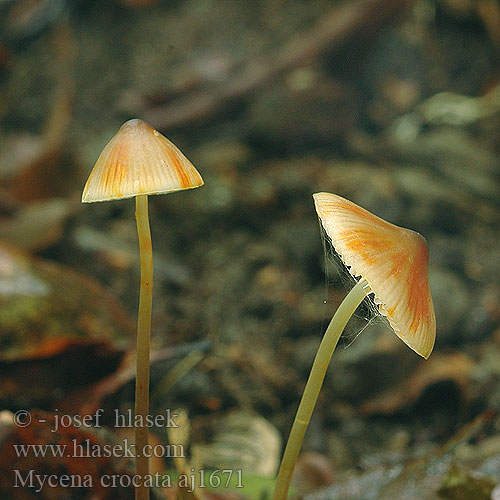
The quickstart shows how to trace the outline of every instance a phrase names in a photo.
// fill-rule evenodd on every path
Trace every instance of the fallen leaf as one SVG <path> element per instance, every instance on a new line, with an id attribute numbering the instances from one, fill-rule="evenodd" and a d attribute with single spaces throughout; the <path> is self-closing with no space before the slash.
<path id="1" fill-rule="evenodd" d="M 90 428 L 79 428 L 72 425 L 56 428 L 57 414 L 32 410 L 30 423 L 24 427 L 14 425 L 14 415 L 4 413 L 0 423 L 0 428 L 4 437 L 0 445 L 0 498 L 12 500 L 50 500 L 67 499 L 69 494 L 81 500 L 128 500 L 134 497 L 134 488 L 120 486 L 108 487 L 110 477 L 123 478 L 130 475 L 129 459 L 122 457 L 126 444 L 100 435 Z M 21 445 L 26 453 L 20 452 Z M 20 488 L 21 482 L 27 483 Z M 114 453 L 105 451 L 114 449 Z M 112 456 L 104 456 L 108 453 Z"/>
<path id="2" fill-rule="evenodd" d="M 469 377 L 474 365 L 474 361 L 463 353 L 440 354 L 436 353 L 428 360 L 422 360 L 413 375 L 381 395 L 365 402 L 360 408 L 361 412 L 366 415 L 381 414 L 391 414 L 400 409 L 415 403 L 420 396 L 425 390 L 437 382 L 446 381 L 453 381 L 467 400 L 468 396 Z"/>
<path id="3" fill-rule="evenodd" d="M 114 371 L 134 338 L 134 324 L 122 308 L 117 298 L 94 280 L 61 265 L 32 257 L 14 248 L 0 245 L 0 344 L 2 348 L 0 356 L 0 402 L 7 406 L 20 405 L 29 406 L 59 398 L 68 391 L 96 381 Z"/>

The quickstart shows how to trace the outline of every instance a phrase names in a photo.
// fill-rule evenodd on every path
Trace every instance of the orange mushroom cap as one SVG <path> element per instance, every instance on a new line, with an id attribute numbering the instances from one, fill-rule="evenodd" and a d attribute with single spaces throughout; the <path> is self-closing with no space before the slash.
<path id="1" fill-rule="evenodd" d="M 85 185 L 82 196 L 82 202 L 94 202 L 128 198 L 140 195 L 158 194 L 198 187 L 205 183 L 196 169 L 175 145 L 145 122 L 138 119 L 132 119 L 123 124 L 117 133 L 106 145 L 100 155 Z"/>
<path id="2" fill-rule="evenodd" d="M 428 358 L 434 346 L 436 330 L 436 320 L 428 280 L 428 248 L 425 240 L 419 233 L 388 223 L 355 204 L 337 195 L 328 193 L 318 193 L 313 195 L 315 206 L 323 227 L 343 262 L 354 277 L 360 277 L 366 281 L 374 295 L 374 301 L 378 306 L 380 313 L 387 318 L 391 326 L 400 339 L 421 356 Z"/>

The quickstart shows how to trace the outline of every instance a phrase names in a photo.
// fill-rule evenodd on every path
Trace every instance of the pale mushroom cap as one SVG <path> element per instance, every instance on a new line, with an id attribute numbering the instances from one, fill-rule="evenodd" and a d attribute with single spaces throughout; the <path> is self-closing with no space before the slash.
<path id="1" fill-rule="evenodd" d="M 101 153 L 85 185 L 82 196 L 82 202 L 94 202 L 128 198 L 145 194 L 158 194 L 198 187 L 205 183 L 196 169 L 174 144 L 146 123 L 138 119 L 132 119 L 123 124 L 115 136 L 110 140 Z"/>
<path id="2" fill-rule="evenodd" d="M 374 295 L 374 300 L 382 315 L 386 316 L 395 333 L 411 348 L 424 358 L 428 358 L 434 346 L 436 330 L 435 315 L 428 280 L 428 248 L 424 238 L 416 232 L 388 223 L 353 203 L 339 196 L 328 193 L 318 193 L 313 195 L 317 212 L 321 220 L 322 225 L 336 250 L 352 275 L 365 279 Z"/>

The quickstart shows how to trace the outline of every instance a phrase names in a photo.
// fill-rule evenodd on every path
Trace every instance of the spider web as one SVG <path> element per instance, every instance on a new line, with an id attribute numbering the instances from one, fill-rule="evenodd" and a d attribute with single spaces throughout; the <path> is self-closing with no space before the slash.
<path id="1" fill-rule="evenodd" d="M 324 332 L 324 330 L 331 319 L 335 311 L 335 305 L 332 305 L 332 290 L 345 292 L 344 297 L 350 291 L 359 280 L 351 275 L 347 266 L 343 263 L 341 258 L 334 248 L 330 239 L 319 220 L 320 231 L 322 242 L 324 258 L 325 282 L 324 302 L 326 306 L 322 326 Z M 367 327 L 374 323 L 379 321 L 384 322 L 385 320 L 378 310 L 378 306 L 372 300 L 373 293 L 369 293 L 357 309 L 343 331 L 341 338 L 344 348 L 348 348 Z"/>

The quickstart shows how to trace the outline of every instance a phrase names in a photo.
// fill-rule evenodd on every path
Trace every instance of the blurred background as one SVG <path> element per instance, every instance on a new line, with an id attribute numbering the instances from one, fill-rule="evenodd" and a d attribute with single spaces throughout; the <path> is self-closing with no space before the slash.
<path id="1" fill-rule="evenodd" d="M 149 198 L 155 267 L 152 337 L 152 413 L 183 407 L 191 429 L 190 437 L 156 432 L 158 443 L 185 441 L 190 459 L 207 468 L 242 467 L 245 488 L 236 492 L 242 498 L 266 498 L 250 476 L 273 478 L 319 341 L 328 321 L 351 284 L 325 249 L 312 200 L 314 192 L 327 191 L 342 195 L 390 222 L 419 231 L 430 247 L 430 278 L 438 325 L 436 348 L 427 362 L 408 349 L 368 307 L 361 308 L 335 353 L 307 436 L 295 481 L 295 495 L 328 499 L 425 499 L 487 500 L 500 498 L 500 419 L 496 411 L 500 408 L 500 169 L 500 7 L 496 0 L 217 0 L 72 0 L 0 0 L 0 391 L 1 415 L 0 490 L 3 498 L 67 498 L 68 491 L 12 489 L 9 474 L 14 465 L 24 470 L 74 470 L 71 464 L 15 458 L 4 443 L 31 442 L 12 422 L 12 412 L 32 408 L 53 419 L 55 411 L 84 415 L 103 407 L 108 434 L 94 439 L 107 441 L 124 437 L 112 425 L 112 410 L 133 407 L 133 358 L 139 277 L 138 251 L 133 200 L 81 205 L 82 187 L 102 148 L 126 119 L 141 117 L 174 142 L 202 173 L 204 188 Z M 98 477 L 105 470 L 129 471 L 127 461 L 108 459 L 78 466 Z M 97 494 L 80 487 L 70 498 L 130 498 L 130 489 L 108 489 Z M 173 469 L 172 461 L 159 459 L 153 466 L 160 471 Z M 169 489 L 157 489 L 156 498 L 174 498 Z M 55 439 L 42 424 L 35 435 Z"/>

